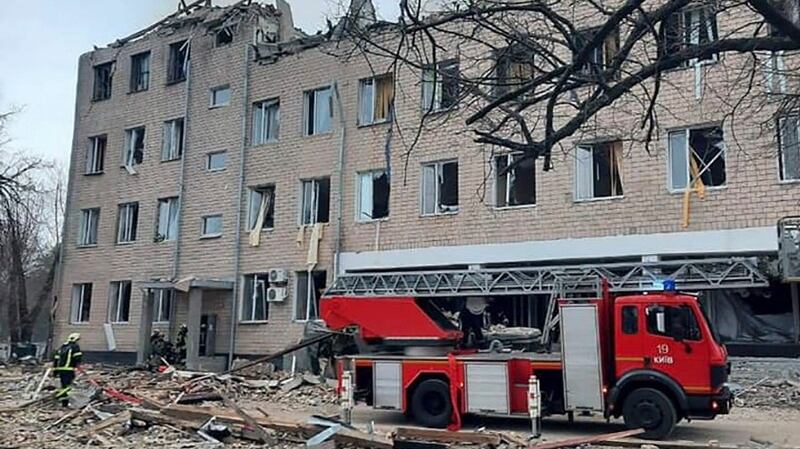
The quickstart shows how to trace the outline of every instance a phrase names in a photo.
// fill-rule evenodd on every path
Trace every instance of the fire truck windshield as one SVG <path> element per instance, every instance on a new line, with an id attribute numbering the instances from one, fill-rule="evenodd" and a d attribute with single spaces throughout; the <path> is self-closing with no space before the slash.
<path id="1" fill-rule="evenodd" d="M 718 334 L 715 326 L 713 322 L 708 315 L 705 307 L 702 303 L 698 301 L 699 308 L 702 314 L 703 319 L 706 323 L 710 332 L 712 338 L 716 343 L 720 344 Z"/>

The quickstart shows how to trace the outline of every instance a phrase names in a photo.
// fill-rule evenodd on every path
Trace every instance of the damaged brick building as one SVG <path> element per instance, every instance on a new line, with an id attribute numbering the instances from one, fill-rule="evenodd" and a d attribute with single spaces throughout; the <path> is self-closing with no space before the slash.
<path id="1" fill-rule="evenodd" d="M 700 292 L 722 338 L 740 353 L 797 354 L 799 310 L 788 286 L 774 279 L 778 253 L 777 220 L 796 213 L 799 171 L 796 143 L 779 152 L 777 135 L 764 138 L 756 129 L 736 129 L 738 140 L 773 146 L 772 157 L 751 158 L 726 150 L 724 142 L 733 131 L 714 99 L 684 100 L 695 88 L 691 70 L 676 71 L 662 101 L 671 102 L 674 114 L 661 120 L 665 131 L 656 152 L 624 151 L 617 141 L 571 141 L 576 151 L 545 174 L 539 160 L 515 165 L 515 154 L 496 154 L 477 145 L 458 119 L 423 126 L 413 152 L 403 152 L 403 141 L 414 135 L 423 109 L 446 110 L 458 105 L 453 91 L 460 69 L 455 49 L 439 65 L 440 78 L 406 68 L 394 72 L 378 59 L 344 57 L 335 31 L 310 37 L 294 28 L 288 3 L 278 0 L 275 6 L 243 1 L 224 8 L 197 1 L 149 28 L 81 56 L 65 230 L 55 326 L 57 339 L 81 331 L 86 357 L 132 363 L 143 360 L 152 328 L 174 337 L 186 323 L 189 368 L 221 369 L 234 357 L 265 354 L 294 342 L 317 316 L 319 296 L 337 280 L 342 273 L 357 281 L 359 273 L 483 274 L 492 276 L 526 267 L 526 276 L 546 278 L 556 272 L 602 272 L 617 280 L 621 289 L 643 289 L 647 280 L 674 277 Z M 493 297 L 488 310 L 514 326 L 541 327 L 550 293 L 544 288 Z M 692 204 L 691 224 L 683 224 L 684 190 L 698 161 L 702 165 L 706 199 Z M 374 10 L 361 19 L 375 23 Z M 427 289 L 419 295 L 447 296 Z"/>

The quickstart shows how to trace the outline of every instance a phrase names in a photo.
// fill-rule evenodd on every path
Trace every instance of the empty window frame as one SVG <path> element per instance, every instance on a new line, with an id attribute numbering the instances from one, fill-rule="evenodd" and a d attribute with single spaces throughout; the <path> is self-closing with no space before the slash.
<path id="1" fill-rule="evenodd" d="M 673 191 L 680 191 L 689 186 L 695 187 L 698 182 L 702 183 L 705 187 L 724 186 L 726 182 L 725 146 L 722 128 L 717 126 L 677 130 L 669 132 L 668 154 L 669 164 L 669 188 Z"/>
<path id="2" fill-rule="evenodd" d="M 622 330 L 623 334 L 630 335 L 634 335 L 638 333 L 638 306 L 624 306 L 621 310 L 621 316 Z"/>
<path id="3" fill-rule="evenodd" d="M 800 116 L 793 115 L 781 118 L 778 121 L 779 164 L 780 166 L 780 179 L 783 181 L 789 181 L 800 180 Z"/>
<path id="4" fill-rule="evenodd" d="M 167 83 L 170 84 L 185 81 L 188 67 L 188 62 L 190 57 L 189 42 L 185 40 L 168 45 L 169 47 L 169 56 L 167 70 Z"/>
<path id="5" fill-rule="evenodd" d="M 458 175 L 458 161 L 444 161 L 423 165 L 422 170 L 422 215 L 429 215 L 451 213 L 457 212 L 459 208 Z"/>
<path id="6" fill-rule="evenodd" d="M 424 112 L 435 112 L 449 109 L 457 105 L 460 91 L 460 72 L 458 60 L 449 60 L 438 63 L 434 66 L 429 66 L 423 70 L 422 81 L 422 106 Z"/>
<path id="7" fill-rule="evenodd" d="M 133 167 L 134 166 L 142 163 L 145 144 L 145 127 L 138 127 L 125 130 L 124 149 L 123 147 L 122 162 L 123 166 Z"/>
<path id="8" fill-rule="evenodd" d="M 170 289 L 152 289 L 150 292 L 153 303 L 153 323 L 167 323 L 171 320 L 174 294 L 174 290 Z"/>
<path id="9" fill-rule="evenodd" d="M 226 164 L 227 154 L 224 150 L 219 152 L 215 152 L 207 154 L 206 169 L 209 171 L 217 171 L 225 169 Z"/>
<path id="10" fill-rule="evenodd" d="M 103 173 L 104 169 L 104 164 L 107 142 L 107 137 L 103 135 L 101 136 L 96 136 L 89 139 L 85 162 L 85 174 L 90 175 Z"/>
<path id="11" fill-rule="evenodd" d="M 326 271 L 312 271 L 310 278 L 308 271 L 296 272 L 296 291 L 294 311 L 294 319 L 297 321 L 304 321 L 319 319 L 319 300 L 325 290 L 327 277 Z"/>
<path id="12" fill-rule="evenodd" d="M 136 241 L 138 224 L 139 206 L 138 202 L 120 204 L 118 208 L 117 235 L 117 243 L 130 243 Z"/>
<path id="13" fill-rule="evenodd" d="M 618 141 L 579 145 L 576 149 L 575 190 L 575 198 L 579 200 L 618 197 L 623 195 L 622 170 L 622 142 Z"/>
<path id="14" fill-rule="evenodd" d="M 73 284 L 70 312 L 70 323 L 85 323 L 89 322 L 90 318 L 91 305 L 93 284 L 89 283 Z"/>
<path id="15" fill-rule="evenodd" d="M 358 174 L 358 207 L 356 220 L 360 221 L 369 221 L 388 217 L 389 213 L 390 184 L 388 175 L 385 170 L 380 170 L 376 171 L 371 171 Z"/>
<path id="16" fill-rule="evenodd" d="M 394 96 L 394 79 L 392 74 L 385 75 L 364 79 L 359 82 L 359 108 L 358 125 L 365 125 L 388 122 L 392 119 Z"/>
<path id="17" fill-rule="evenodd" d="M 100 210 L 99 208 L 90 208 L 81 210 L 81 219 L 77 245 L 81 246 L 96 245 L 98 241 L 98 234 Z"/>
<path id="18" fill-rule="evenodd" d="M 162 161 L 168 161 L 180 159 L 182 156 L 184 144 L 184 119 L 181 118 L 176 119 L 164 122 L 162 136 L 162 153 L 161 155 Z"/>
<path id="19" fill-rule="evenodd" d="M 274 225 L 275 193 L 275 187 L 271 185 L 267 186 L 250 187 L 249 192 L 248 217 L 248 230 L 263 229 L 272 229 Z"/>
<path id="20" fill-rule="evenodd" d="M 536 204 L 536 179 L 534 158 L 526 157 L 522 154 L 507 154 L 494 157 L 496 178 L 495 187 L 496 207 L 510 207 Z"/>
<path id="21" fill-rule="evenodd" d="M 233 42 L 234 38 L 237 28 L 236 26 L 226 26 L 219 29 L 215 32 L 215 46 L 220 47 L 225 46 Z"/>
<path id="22" fill-rule="evenodd" d="M 158 220 L 155 240 L 156 242 L 173 240 L 177 237 L 178 231 L 179 202 L 177 197 L 158 199 Z"/>
<path id="23" fill-rule="evenodd" d="M 304 134 L 308 136 L 330 132 L 333 114 L 332 100 L 332 91 L 331 87 L 327 87 L 304 92 Z"/>
<path id="24" fill-rule="evenodd" d="M 515 90 L 533 79 L 535 74 L 534 57 L 534 52 L 526 46 L 520 45 L 506 47 L 496 52 L 495 82 L 494 91 L 495 96 L 498 97 Z"/>
<path id="25" fill-rule="evenodd" d="M 201 232 L 203 237 L 218 237 L 222 235 L 222 215 L 210 215 L 202 218 L 202 227 Z"/>
<path id="26" fill-rule="evenodd" d="M 126 323 L 129 321 L 131 296 L 132 292 L 132 285 L 131 281 L 119 281 L 117 282 L 111 282 L 109 294 L 108 321 L 111 323 Z"/>
<path id="27" fill-rule="evenodd" d="M 317 179 L 303 180 L 301 186 L 300 225 L 309 225 L 317 223 L 326 223 L 329 221 L 330 199 L 330 178 L 326 177 Z"/>
<path id="28" fill-rule="evenodd" d="M 671 54 L 692 46 L 705 45 L 715 42 L 718 38 L 718 33 L 716 17 L 716 13 L 712 5 L 688 7 L 672 15 L 667 19 L 664 27 L 663 50 L 666 54 Z M 689 66 L 704 61 L 712 61 L 716 59 L 716 53 L 702 58 L 689 60 L 684 65 Z"/>
<path id="29" fill-rule="evenodd" d="M 150 51 L 137 54 L 131 56 L 131 71 L 130 84 L 129 88 L 131 92 L 141 92 L 149 89 L 150 71 Z"/>
<path id="30" fill-rule="evenodd" d="M 221 86 L 211 89 L 210 102 L 210 107 L 213 108 L 227 106 L 230 104 L 231 96 L 231 91 L 229 85 L 224 85 L 226 86 Z"/>
<path id="31" fill-rule="evenodd" d="M 243 295 L 241 313 L 241 322 L 264 322 L 268 320 L 269 316 L 269 304 L 267 300 L 267 290 L 269 286 L 268 277 L 268 273 L 261 273 L 257 274 L 249 274 L 244 276 Z"/>
<path id="32" fill-rule="evenodd" d="M 254 103 L 253 108 L 253 145 L 257 145 L 277 141 L 279 137 L 280 117 L 280 103 L 278 99 L 272 99 Z"/>
<path id="33" fill-rule="evenodd" d="M 110 98 L 112 93 L 112 79 L 113 77 L 114 61 L 94 66 L 94 79 L 92 101 L 98 101 L 105 100 Z"/>
<path id="34" fill-rule="evenodd" d="M 587 61 L 580 66 L 579 73 L 588 77 L 593 77 L 597 76 L 598 72 L 603 72 L 609 68 L 613 59 L 619 51 L 620 43 L 619 29 L 613 29 L 599 45 L 592 48 Z M 578 51 L 591 42 L 594 36 L 600 29 L 595 28 L 579 32 L 578 37 L 579 46 Z M 618 77 L 619 73 L 618 71 L 611 76 L 614 78 Z M 577 52 L 572 56 L 577 58 Z"/>

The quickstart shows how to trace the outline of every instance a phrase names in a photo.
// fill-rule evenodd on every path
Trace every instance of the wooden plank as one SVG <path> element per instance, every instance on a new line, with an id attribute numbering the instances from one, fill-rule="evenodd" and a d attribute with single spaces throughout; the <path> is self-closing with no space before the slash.
<path id="1" fill-rule="evenodd" d="M 131 413 L 128 411 L 123 411 L 114 416 L 93 425 L 86 429 L 86 433 L 89 435 L 95 434 L 103 430 L 116 424 L 127 422 L 131 417 Z"/>
<path id="2" fill-rule="evenodd" d="M 275 446 L 275 439 L 252 417 L 231 400 L 220 392 L 217 392 L 226 406 L 233 409 L 239 417 L 243 419 L 249 426 L 253 428 L 262 442 L 270 446 Z"/>
<path id="3" fill-rule="evenodd" d="M 534 449 L 558 449 L 566 447 L 571 447 L 589 444 L 605 443 L 606 442 L 610 443 L 620 439 L 638 435 L 645 432 L 645 430 L 640 428 L 617 432 L 585 437 L 581 437 L 563 440 L 549 442 L 528 446 Z"/>
<path id="4" fill-rule="evenodd" d="M 639 448 L 645 444 L 655 444 L 661 449 L 707 449 L 711 447 L 710 443 L 705 443 L 690 441 L 655 441 L 632 438 L 625 438 L 608 442 L 615 446 L 624 447 Z M 713 447 L 720 449 L 738 449 L 739 446 L 735 444 L 719 444 Z M 790 449 L 786 447 L 782 447 L 782 449 Z M 600 444 L 605 443 L 601 440 Z"/>
<path id="5" fill-rule="evenodd" d="M 498 446 L 501 442 L 501 437 L 493 433 L 484 433 L 461 431 L 457 432 L 442 430 L 416 428 L 398 427 L 395 432 L 395 439 L 406 440 L 414 440 L 432 442 L 457 443 L 487 444 Z"/>

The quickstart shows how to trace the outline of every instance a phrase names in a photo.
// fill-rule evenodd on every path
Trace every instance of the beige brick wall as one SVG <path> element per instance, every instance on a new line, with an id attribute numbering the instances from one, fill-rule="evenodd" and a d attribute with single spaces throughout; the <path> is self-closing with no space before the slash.
<path id="1" fill-rule="evenodd" d="M 310 231 L 305 231 L 302 246 L 297 241 L 301 179 L 331 176 L 331 220 L 324 230 L 317 269 L 325 270 L 332 281 L 339 198 L 338 155 L 342 137 L 340 118 L 345 122 L 345 159 L 342 182 L 342 250 L 351 252 L 624 235 L 772 226 L 782 216 L 797 213 L 798 184 L 779 182 L 774 131 L 760 125 L 769 122 L 770 109 L 753 100 L 741 103 L 733 117 L 729 114 L 742 85 L 741 65 L 748 63 L 750 55 L 729 55 L 704 69 L 704 94 L 700 100 L 694 98 L 695 73 L 692 68 L 667 72 L 658 103 L 659 134 L 649 149 L 637 141 L 626 142 L 623 172 L 624 198 L 578 202 L 573 200 L 574 166 L 573 145 L 596 134 L 590 127 L 562 143 L 554 155 L 554 169 L 545 173 L 537 160 L 537 205 L 499 210 L 492 205 L 491 147 L 478 145 L 463 124 L 466 107 L 449 117 L 434 117 L 427 121 L 415 147 L 408 153 L 421 118 L 419 73 L 404 67 L 397 74 L 396 105 L 397 125 L 392 139 L 390 216 L 381 222 L 356 223 L 356 172 L 385 167 L 384 146 L 389 124 L 357 127 L 358 79 L 389 71 L 389 61 L 373 57 L 338 58 L 331 54 L 347 50 L 329 45 L 287 56 L 272 64 L 245 63 L 245 44 L 252 31 L 243 26 L 233 46 L 213 49 L 212 36 L 199 33 L 193 39 L 191 94 L 184 161 L 160 162 L 162 121 L 184 115 L 186 82 L 165 87 L 167 45 L 188 36 L 188 29 L 167 37 L 152 36 L 116 49 L 101 49 L 81 56 L 64 261 L 56 323 L 57 339 L 76 330 L 83 332 L 85 350 L 105 350 L 103 333 L 109 281 L 128 279 L 136 281 L 172 277 L 176 242 L 153 243 L 157 198 L 179 195 L 181 164 L 186 163 L 177 277 L 234 279 L 237 214 L 242 213 L 240 274 L 262 273 L 274 267 L 291 271 L 287 301 L 271 304 L 268 323 L 244 323 L 236 327 L 236 353 L 257 354 L 277 349 L 301 336 L 303 323 L 293 321 L 296 271 L 305 271 Z M 671 129 L 722 122 L 728 147 L 726 158 L 727 182 L 723 188 L 709 190 L 705 200 L 693 199 L 690 228 L 681 227 L 682 195 L 667 191 L 666 132 Z M 454 158 L 459 160 L 459 213 L 425 218 L 420 213 L 421 163 Z M 308 137 L 302 134 L 303 92 L 336 83 L 345 117 L 335 111 L 331 133 Z M 247 186 L 275 184 L 275 228 L 263 232 L 260 247 L 249 247 L 246 226 Z M 280 98 L 280 136 L 278 142 L 251 146 L 251 103 L 275 97 Z M 124 129 L 138 124 L 147 126 L 146 155 L 137 175 L 129 175 L 119 165 Z M 629 97 L 596 117 L 589 125 L 630 133 L 640 118 L 640 110 Z M 130 245 L 115 245 L 116 204 L 130 201 L 140 201 L 138 241 Z M 70 290 L 77 282 L 94 282 L 91 323 L 76 326 L 68 323 Z M 203 312 L 218 314 L 217 352 L 227 352 L 230 330 L 230 293 L 208 292 Z M 149 49 L 152 53 L 150 90 L 141 93 L 127 94 L 130 55 Z M 95 248 L 76 248 L 80 208 L 101 207 L 99 242 Z M 83 176 L 83 162 L 88 136 L 109 135 L 104 175 Z M 116 59 L 112 99 L 91 103 L 92 65 Z M 119 351 L 134 351 L 137 345 L 141 293 L 134 292 L 129 325 L 114 325 Z M 223 215 L 223 236 L 215 239 L 200 239 L 201 217 L 212 214 Z M 209 89 L 224 84 L 231 85 L 231 105 L 209 110 Z M 226 169 L 211 174 L 204 169 L 207 152 L 227 150 Z M 747 14 L 730 12 L 720 16 L 720 35 L 736 29 L 748 19 Z M 239 197 L 239 172 L 244 110 L 246 119 L 244 194 Z M 469 60 L 472 49 L 447 44 L 447 53 Z M 175 321 L 186 320 L 186 297 L 179 294 Z M 249 70 L 249 86 L 245 89 L 245 70 Z"/>

